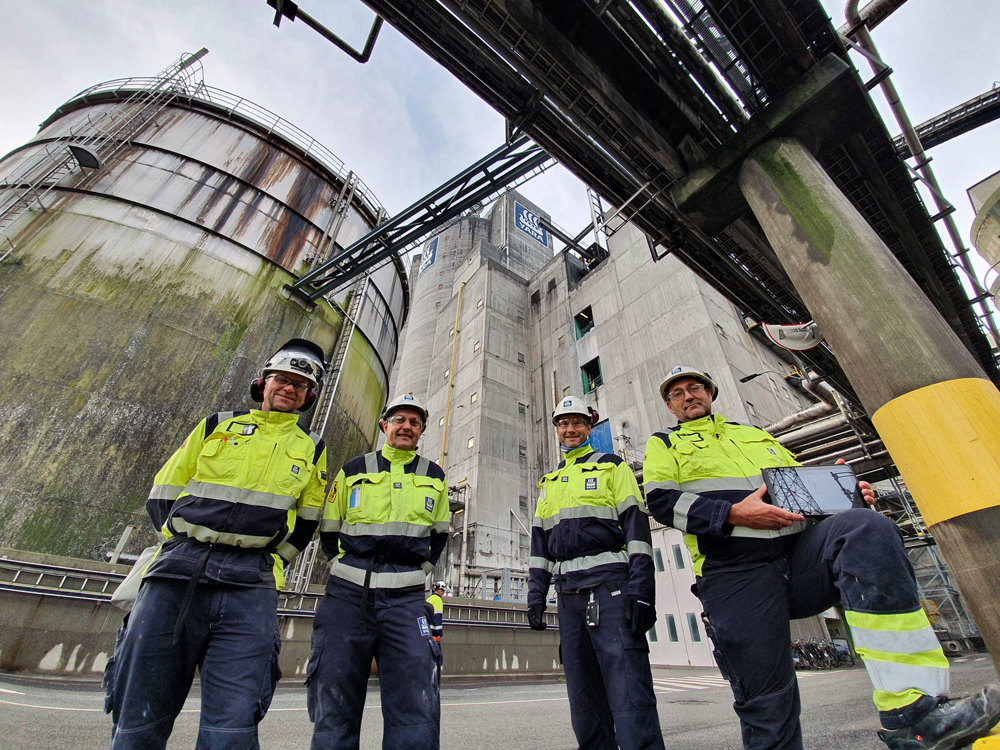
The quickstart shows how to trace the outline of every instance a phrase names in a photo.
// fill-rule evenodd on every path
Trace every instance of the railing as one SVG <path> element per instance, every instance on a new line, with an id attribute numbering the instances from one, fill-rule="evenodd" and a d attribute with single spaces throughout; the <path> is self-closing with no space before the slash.
<path id="1" fill-rule="evenodd" d="M 350 173 L 343 161 L 309 134 L 260 105 L 221 89 L 202 84 L 195 86 L 185 86 L 178 89 L 177 96 L 193 103 L 200 102 L 224 111 L 230 116 L 235 114 L 256 124 L 269 135 L 273 133 L 298 148 L 305 154 L 345 181 Z M 46 122 L 51 122 L 55 117 L 73 109 L 76 102 L 111 95 L 117 97 L 124 92 L 154 88 L 159 79 L 148 77 L 131 77 L 112 80 L 96 84 L 78 93 L 56 110 Z M 382 207 L 368 186 L 358 179 L 355 193 L 373 216 L 377 216 Z"/>
<path id="2" fill-rule="evenodd" d="M 125 577 L 124 573 L 113 571 L 98 571 L 50 564 L 0 558 L 0 590 L 51 597 L 81 599 L 96 602 L 107 602 L 116 588 Z M 499 604 L 460 603 L 454 600 L 445 600 L 444 625 L 464 625 L 474 627 L 495 627 L 528 628 L 526 610 L 522 607 Z M 278 615 L 282 617 L 313 618 L 323 593 L 298 593 L 287 590 L 279 594 Z M 558 620 L 555 611 L 545 613 L 546 620 L 552 628 L 557 627 Z"/>

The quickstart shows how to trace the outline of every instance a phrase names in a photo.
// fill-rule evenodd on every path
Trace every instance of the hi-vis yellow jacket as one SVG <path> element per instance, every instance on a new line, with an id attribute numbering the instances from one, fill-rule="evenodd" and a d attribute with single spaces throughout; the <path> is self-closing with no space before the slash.
<path id="1" fill-rule="evenodd" d="M 553 575 L 557 592 L 572 592 L 594 587 L 603 583 L 622 583 L 626 593 L 636 595 L 651 603 L 656 599 L 649 518 L 634 475 L 628 465 L 616 455 L 595 452 L 588 442 L 567 452 L 556 470 L 545 475 L 538 482 L 540 493 L 532 528 L 528 605 L 544 604 Z"/>
<path id="2" fill-rule="evenodd" d="M 386 444 L 381 450 L 350 459 L 336 476 L 334 490 L 324 512 L 319 534 L 326 554 L 332 561 L 328 591 L 348 600 L 360 599 L 365 589 L 378 590 L 380 595 L 374 598 L 376 608 L 402 599 L 423 598 L 425 578 L 433 569 L 447 541 L 449 525 L 448 495 L 444 472 L 438 464 L 414 452 L 396 449 Z"/>
<path id="3" fill-rule="evenodd" d="M 320 437 L 299 428 L 297 414 L 269 411 L 215 413 L 200 422 L 158 473 L 146 504 L 148 513 L 166 540 L 148 569 L 145 577 L 190 578 L 204 565 L 203 576 L 214 581 L 254 587 L 284 587 L 284 564 L 293 559 L 308 543 L 319 523 L 327 484 L 325 445 Z"/>
<path id="4" fill-rule="evenodd" d="M 727 523 L 730 507 L 761 487 L 761 468 L 799 465 L 794 456 L 767 432 L 751 426 L 730 422 L 720 415 L 711 415 L 680 424 L 671 430 L 654 434 L 647 442 L 644 463 L 644 484 L 649 511 L 657 521 L 685 532 L 684 540 L 692 556 L 694 573 L 701 576 L 715 566 L 730 566 L 770 559 L 784 551 L 787 537 L 803 531 L 807 522 L 800 521 L 779 530 L 762 530 L 731 526 Z"/>

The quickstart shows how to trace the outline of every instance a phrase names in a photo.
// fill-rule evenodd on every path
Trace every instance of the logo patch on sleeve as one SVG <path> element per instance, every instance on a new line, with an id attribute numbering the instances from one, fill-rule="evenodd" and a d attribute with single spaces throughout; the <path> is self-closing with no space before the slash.
<path id="1" fill-rule="evenodd" d="M 300 472 L 300 467 L 297 465 L 293 465 L 291 468 L 291 473 L 298 475 Z"/>
<path id="2" fill-rule="evenodd" d="M 430 632 L 427 620 L 427 617 L 422 616 L 417 618 L 417 622 L 420 634 L 423 636 L 429 636 Z"/>
<path id="3" fill-rule="evenodd" d="M 562 482 L 567 482 L 569 481 L 569 477 L 567 476 L 562 476 L 560 480 Z"/>
<path id="4" fill-rule="evenodd" d="M 349 498 L 349 502 L 348 507 L 351 509 L 360 507 L 361 495 L 361 487 L 355 487 L 351 489 Z"/>
<path id="5" fill-rule="evenodd" d="M 584 490 L 597 490 L 598 485 L 596 477 L 586 477 Z"/>
<path id="6" fill-rule="evenodd" d="M 425 496 L 425 508 L 427 512 L 432 512 L 434 508 L 435 502 L 435 498 Z"/>
<path id="7" fill-rule="evenodd" d="M 393 484 L 393 488 L 396 489 L 401 489 L 402 485 L 402 483 L 400 482 L 394 482 Z"/>

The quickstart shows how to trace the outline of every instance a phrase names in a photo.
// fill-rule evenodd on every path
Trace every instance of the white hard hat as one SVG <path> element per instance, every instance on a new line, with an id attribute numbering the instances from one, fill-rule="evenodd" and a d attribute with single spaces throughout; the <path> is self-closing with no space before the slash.
<path id="1" fill-rule="evenodd" d="M 384 422 L 395 411 L 401 408 L 410 408 L 415 410 L 420 413 L 426 426 L 429 417 L 429 413 L 412 393 L 405 393 L 395 397 L 393 400 L 387 403 L 380 417 L 380 422 Z"/>
<path id="2" fill-rule="evenodd" d="M 661 397 L 665 402 L 669 400 L 668 395 L 671 385 L 676 381 L 683 378 L 692 378 L 701 382 L 708 387 L 713 399 L 717 396 L 718 390 L 717 386 L 708 373 L 689 366 L 680 365 L 671 369 L 667 377 L 660 385 L 659 390 Z"/>
<path id="3" fill-rule="evenodd" d="M 314 386 L 320 386 L 325 373 L 323 349 L 315 343 L 305 339 L 292 339 L 287 342 L 273 355 L 265 363 L 261 371 L 262 377 L 272 372 L 285 372 L 299 375 L 306 378 L 312 382 Z"/>
<path id="4" fill-rule="evenodd" d="M 432 586 L 432 591 L 435 590 L 440 589 L 443 591 L 446 589 L 445 582 L 443 581 L 436 581 Z"/>
<path id="5" fill-rule="evenodd" d="M 598 420 L 599 416 L 597 412 L 580 398 L 571 395 L 562 397 L 553 412 L 551 417 L 553 425 L 557 424 L 558 419 L 564 416 L 573 414 L 583 416 L 590 420 L 591 426 Z"/>

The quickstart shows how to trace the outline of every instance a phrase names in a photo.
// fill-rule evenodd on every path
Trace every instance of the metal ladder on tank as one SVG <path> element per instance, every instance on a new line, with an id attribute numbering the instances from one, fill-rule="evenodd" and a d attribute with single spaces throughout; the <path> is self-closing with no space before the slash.
<path id="1" fill-rule="evenodd" d="M 184 55 L 155 77 L 152 85 L 132 93 L 115 107 L 107 109 L 97 117 L 87 116 L 86 120 L 45 145 L 43 152 L 2 181 L 0 190 L 9 189 L 9 194 L 0 198 L 0 237 L 10 241 L 7 235 L 12 225 L 36 204 L 43 212 L 48 209 L 43 200 L 68 175 L 74 172 L 78 166 L 98 169 L 117 153 L 180 93 L 185 92 L 195 75 L 190 68 L 208 52 L 205 48 L 192 55 Z"/>
<path id="2" fill-rule="evenodd" d="M 324 433 L 333 404 L 344 362 L 356 324 L 356 318 L 369 282 L 369 276 L 365 275 L 355 282 L 350 293 L 350 299 L 334 352 L 326 364 L 327 383 L 320 392 L 319 399 L 309 429 L 319 435 Z M 302 594 L 306 592 L 314 569 L 319 549 L 319 540 L 312 540 L 295 562 L 287 578 L 286 592 Z"/>

